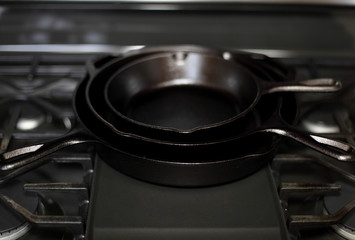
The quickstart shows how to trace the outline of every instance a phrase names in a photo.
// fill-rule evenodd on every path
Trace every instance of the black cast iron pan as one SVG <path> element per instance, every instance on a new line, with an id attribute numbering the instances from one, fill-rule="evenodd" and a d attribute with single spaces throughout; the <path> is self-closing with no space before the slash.
<path id="1" fill-rule="evenodd" d="M 104 87 L 106 83 L 105 79 L 112 74 L 111 68 L 114 69 L 127 63 L 129 58 L 123 58 L 123 64 L 121 60 L 116 61 L 114 64 L 110 63 L 107 68 L 100 69 L 99 74 L 89 80 L 88 86 L 86 89 L 86 96 L 91 110 L 98 119 L 109 127 L 113 131 L 119 135 L 135 139 L 139 141 L 147 141 L 155 146 L 164 145 L 165 147 L 170 145 L 175 147 L 167 152 L 172 153 L 177 149 L 179 149 L 175 156 L 186 157 L 185 153 L 190 154 L 190 148 L 194 151 L 199 147 L 203 147 L 209 145 L 213 145 L 234 139 L 239 135 L 244 136 L 255 132 L 255 129 L 260 128 L 259 132 L 267 132 L 291 137 L 292 138 L 318 150 L 319 151 L 336 158 L 343 158 L 333 151 L 328 149 L 325 145 L 341 148 L 343 150 L 350 151 L 350 148 L 340 144 L 336 144 L 336 142 L 322 138 L 311 137 L 306 134 L 300 134 L 293 131 L 286 126 L 283 125 L 278 114 L 271 120 L 272 126 L 266 125 L 262 122 L 257 125 L 254 123 L 256 111 L 251 111 L 252 114 L 246 114 L 240 119 L 245 121 L 233 121 L 233 128 L 227 124 L 223 125 L 229 134 L 233 134 L 227 137 L 223 134 L 223 138 L 215 138 L 209 142 L 207 136 L 199 138 L 199 142 L 181 142 L 174 140 L 177 142 L 167 142 L 153 138 L 148 138 L 144 136 L 123 132 L 113 124 L 109 118 L 106 118 L 107 114 L 112 114 L 105 104 L 102 99 Z M 261 55 L 254 55 L 257 59 L 264 58 L 263 61 L 268 60 L 277 66 L 266 72 L 275 74 L 275 68 L 284 72 L 277 75 L 272 76 L 270 81 L 277 79 L 280 81 L 284 81 L 285 75 L 287 76 L 287 71 L 274 62 Z M 273 113 L 272 107 L 277 106 L 277 102 L 268 101 L 268 103 L 263 105 L 262 111 L 270 113 Z M 258 72 L 258 76 L 266 78 L 265 73 L 261 74 L 261 66 L 257 67 L 255 64 L 250 66 L 253 67 L 253 72 Z M 325 90 L 327 89 L 332 90 L 336 89 L 340 86 L 334 82 L 335 86 L 329 88 L 329 86 L 325 86 L 319 87 Z M 286 86 L 279 83 L 268 86 Z M 160 150 L 159 155 L 162 156 L 165 152 Z M 163 157 L 167 159 L 171 157 L 167 155 Z M 247 64 L 251 64 L 253 63 L 247 60 Z M 131 127 L 139 127 L 139 125 L 134 125 Z M 155 113 L 153 113 L 152 115 L 154 120 Z M 307 85 L 304 89 L 309 89 Z M 204 148 L 203 152 L 208 152 Z M 238 55 L 236 57 L 240 57 L 243 55 Z M 312 86 L 310 89 L 315 90 Z M 168 104 L 169 108 L 172 104 Z M 293 116 L 289 112 L 288 115 Z M 214 149 L 215 148 L 210 148 L 207 150 Z M 158 133 L 153 131 L 156 135 Z M 269 69 L 271 64 L 268 65 Z M 239 128 L 238 132 L 235 131 Z M 234 59 L 236 55 L 233 55 Z M 250 111 L 248 108 L 246 111 Z M 147 55 L 151 57 L 152 55 Z M 155 57 L 158 55 L 153 55 Z M 94 93 L 94 95 L 89 95 Z"/>
<path id="2" fill-rule="evenodd" d="M 177 125 L 193 123 L 214 122 L 218 119 L 227 119 L 226 124 L 215 127 L 202 127 L 198 131 L 194 131 L 183 133 L 183 131 L 169 131 L 160 126 L 141 124 L 135 124 L 134 120 L 119 117 L 110 107 L 105 100 L 105 88 L 107 88 L 107 83 L 120 69 L 136 60 L 150 56 L 163 53 L 171 53 L 172 49 L 176 51 L 190 51 L 199 54 L 219 58 L 227 53 L 218 50 L 196 47 L 190 47 L 183 46 L 181 47 L 159 48 L 156 52 L 151 50 L 148 54 L 140 52 L 134 54 L 127 57 L 111 59 L 106 60 L 106 64 L 101 64 L 101 67 L 93 66 L 89 67 L 90 71 L 90 79 L 86 88 L 86 97 L 90 108 L 97 118 L 119 134 L 137 138 L 148 141 L 162 141 L 186 143 L 214 141 L 218 139 L 233 137 L 246 131 L 255 129 L 255 124 L 249 130 L 249 122 L 254 120 L 253 111 L 241 117 L 235 117 L 237 97 L 230 97 L 217 89 L 210 90 L 202 89 L 191 87 L 187 88 L 174 85 L 173 88 L 163 92 L 163 98 L 154 99 L 153 104 L 136 104 L 138 109 L 143 109 L 142 113 L 159 125 L 158 122 L 163 122 L 163 125 L 169 122 Z M 252 71 L 255 76 L 265 81 L 277 81 L 282 82 L 289 79 L 294 79 L 291 70 L 278 62 L 263 55 L 240 52 L 234 52 L 233 54 L 229 53 L 230 58 L 237 58 L 240 65 L 247 66 L 248 70 Z M 178 111 L 178 117 L 173 118 L 169 115 L 172 107 L 176 114 Z M 234 120 L 228 121 L 228 115 L 235 118 Z M 162 116 L 166 115 L 170 118 L 166 121 Z M 173 90 L 173 94 L 169 94 L 169 90 Z M 330 87 L 322 86 L 323 90 Z M 201 109 L 206 109 L 201 115 Z M 268 106 L 274 106 L 270 102 Z"/>
<path id="3" fill-rule="evenodd" d="M 89 67 L 90 71 L 90 79 L 86 88 L 86 98 L 91 109 L 95 116 L 105 123 L 119 134 L 130 137 L 140 138 L 147 141 L 188 142 L 209 141 L 227 137 L 226 132 L 232 137 L 237 130 L 233 130 L 227 126 L 221 126 L 217 129 L 212 129 L 208 131 L 197 131 L 187 135 L 179 132 L 171 131 L 165 131 L 164 128 L 140 124 L 123 117 L 118 116 L 110 107 L 105 100 L 105 88 L 108 81 L 122 68 L 126 65 L 131 63 L 139 59 L 158 54 L 171 52 L 171 48 L 160 48 L 149 51 L 150 53 L 138 51 L 131 55 L 120 58 L 111 59 L 102 66 L 98 68 L 93 66 Z M 190 115 L 189 120 L 195 123 L 200 120 L 207 121 L 217 118 L 224 118 L 228 109 L 234 114 L 235 108 L 222 93 L 210 91 L 207 95 L 203 93 L 197 95 L 195 91 L 190 92 L 188 88 L 183 91 L 178 92 L 175 96 L 180 95 L 179 98 L 185 102 L 189 101 L 194 102 L 191 98 L 198 99 L 198 104 L 197 108 L 211 108 L 211 103 L 219 106 L 220 111 L 215 106 L 215 112 L 208 110 L 209 114 L 201 116 L 197 118 Z M 212 49 L 189 46 L 172 47 L 177 50 L 192 51 L 198 53 L 214 56 L 222 56 L 223 52 Z M 242 118 L 238 123 L 238 128 L 244 130 L 246 126 L 247 118 Z M 185 117 L 180 118 L 175 118 L 174 120 L 178 125 L 182 122 L 187 122 Z M 165 121 L 155 113 L 148 110 L 150 116 L 156 116 L 157 121 Z M 156 106 L 156 107 L 161 114 L 167 106 Z M 160 103 L 168 103 L 168 99 L 161 99 Z M 180 112 L 184 117 L 184 113 L 192 114 L 185 111 Z M 180 101 L 180 110 L 184 103 Z M 170 103 L 168 108 L 174 104 Z M 140 109 L 145 109 L 142 105 Z M 189 107 L 189 104 L 184 105 Z M 179 91 L 180 89 L 177 85 Z"/>
<path id="4" fill-rule="evenodd" d="M 277 92 L 292 92 L 296 91 L 317 92 L 338 91 L 342 85 L 332 79 L 320 79 L 297 82 L 270 82 L 260 78 L 240 63 L 238 54 L 233 55 L 233 60 L 225 60 L 221 54 L 207 54 L 199 52 L 184 52 L 173 48 L 169 52 L 150 55 L 129 63 L 118 68 L 106 85 L 104 90 L 106 103 L 110 108 L 104 112 L 112 114 L 105 118 L 117 129 L 122 132 L 131 133 L 154 140 L 177 142 L 185 142 L 215 140 L 217 136 L 223 133 L 230 133 L 232 128 L 235 135 L 236 127 L 244 126 L 245 116 L 252 111 L 262 95 Z M 93 92 L 97 96 L 98 85 L 103 86 L 103 82 L 95 83 L 95 76 L 89 84 L 88 90 L 90 95 L 87 97 L 89 104 L 94 105 L 93 101 L 98 101 L 98 106 L 103 106 L 102 97 L 93 97 Z M 93 111 L 100 111 L 100 107 L 94 107 Z M 91 89 L 90 84 L 96 85 Z"/>
<path id="5" fill-rule="evenodd" d="M 44 143 L 22 148 L 2 154 L 1 173 L 1 182 L 46 162 L 44 157 L 62 148 L 80 143 L 95 142 L 102 148 L 98 151 L 102 158 L 115 168 L 134 177 L 155 183 L 178 186 L 204 186 L 225 183 L 248 175 L 257 170 L 271 160 L 275 153 L 280 139 L 279 134 L 289 134 L 289 128 L 284 131 L 280 128 L 274 129 L 269 124 L 274 123 L 274 118 L 281 123 L 285 120 L 291 124 L 296 118 L 295 101 L 291 94 L 283 97 L 275 95 L 265 96 L 255 108 L 255 124 L 264 123 L 264 127 L 261 131 L 260 128 L 245 135 L 212 143 L 196 144 L 162 144 L 158 146 L 154 143 L 145 141 L 140 142 L 133 138 L 124 137 L 114 132 L 98 119 L 92 113 L 85 99 L 85 90 L 87 83 L 87 79 L 80 84 L 75 96 L 74 106 L 81 128 L 77 128 L 64 137 Z M 301 142 L 308 144 L 324 153 L 342 160 L 353 159 L 354 154 L 352 147 L 346 144 L 322 138 L 317 138 L 300 133 Z M 271 101 L 275 105 L 271 112 L 268 105 Z M 295 131 L 291 137 L 299 137 Z M 267 107 L 268 111 L 264 111 Z"/>
<path id="6" fill-rule="evenodd" d="M 335 145 L 342 150 L 346 149 L 348 152 L 349 148 L 330 140 L 328 141 L 322 138 L 311 138 L 306 134 L 302 134 L 294 132 L 286 126 L 283 126 L 282 121 L 277 121 L 281 116 L 277 114 L 272 120 L 274 123 L 272 127 L 264 125 L 264 122 L 255 125 L 255 111 L 250 112 L 253 114 L 245 114 L 242 119 L 244 122 L 238 120 L 237 124 L 233 120 L 234 127 L 227 126 L 226 129 L 229 134 L 234 133 L 229 137 L 224 136 L 220 139 L 215 138 L 209 141 L 204 138 L 200 138 L 198 142 L 169 142 L 154 138 L 148 138 L 144 136 L 121 131 L 120 129 L 115 127 L 106 116 L 112 113 L 104 103 L 102 98 L 108 77 L 112 75 L 111 71 L 131 63 L 130 59 L 139 55 L 138 53 L 131 56 L 117 60 L 113 63 L 106 64 L 107 66 L 100 69 L 98 73 L 94 71 L 94 77 L 91 77 L 86 88 L 86 96 L 91 112 L 103 123 L 118 135 L 137 140 L 136 144 L 148 145 L 143 142 L 148 142 L 153 148 L 158 146 L 158 154 L 152 158 L 159 158 L 163 156 L 164 159 L 170 159 L 173 152 L 177 158 L 184 158 L 201 148 L 203 152 L 210 154 L 223 143 L 224 144 L 231 139 L 235 139 L 238 135 L 245 136 L 253 132 L 258 128 L 260 128 L 259 132 L 266 132 L 288 136 L 335 158 L 339 157 L 339 154 L 334 151 L 330 150 L 325 147 L 328 143 Z M 272 107 L 278 106 L 276 101 L 269 101 L 261 106 L 263 106 L 262 112 L 273 113 Z M 283 71 L 279 76 L 274 76 L 268 81 L 273 81 L 275 77 L 280 81 L 284 81 L 283 75 L 288 75 L 284 68 L 277 67 L 277 69 Z M 198 57 L 201 53 L 214 56 L 221 52 L 205 52 L 203 48 L 198 50 Z M 334 82 L 335 86 L 320 86 L 324 90 L 334 90 L 339 88 L 339 85 Z M 253 55 L 258 59 L 267 57 L 261 55 Z M 313 87 L 306 86 L 305 89 L 315 90 Z M 279 83 L 270 86 L 285 86 Z M 260 67 L 259 68 L 259 76 L 267 77 L 261 74 Z M 131 127 L 139 127 L 139 125 L 134 125 Z M 236 127 L 241 130 L 236 132 Z M 214 147 L 205 148 L 207 146 L 215 146 Z M 157 56 L 155 51 L 153 56 Z M 162 151 L 162 149 L 167 149 L 167 151 Z M 276 63 L 271 61 L 272 65 Z M 255 65 L 253 70 L 257 69 Z M 322 142 L 318 144 L 317 140 Z M 159 146 L 165 146 L 160 149 Z M 162 54 L 159 51 L 158 55 Z M 234 59 L 237 56 L 233 55 Z M 319 89 L 319 86 L 314 87 Z M 240 57 L 243 55 L 236 55 Z M 268 71 L 269 73 L 275 71 Z M 170 52 L 171 48 L 167 51 Z M 266 118 L 263 116 L 264 121 Z M 148 55 L 150 58 L 152 55 Z M 299 87 L 299 85 L 293 85 Z M 142 153 L 145 155 L 148 153 Z M 288 115 L 293 115 L 289 113 Z"/>

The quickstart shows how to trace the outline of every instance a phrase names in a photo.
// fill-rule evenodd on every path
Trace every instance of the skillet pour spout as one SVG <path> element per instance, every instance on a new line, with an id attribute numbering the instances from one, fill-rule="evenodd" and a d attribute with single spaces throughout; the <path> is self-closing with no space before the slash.
<path id="1" fill-rule="evenodd" d="M 339 90 L 341 84 L 337 81 L 324 79 L 302 82 L 292 82 L 288 69 L 278 62 L 264 56 L 253 59 L 253 54 L 234 52 L 229 60 L 222 59 L 225 51 L 202 48 L 189 48 L 176 46 L 172 47 L 144 50 L 120 57 L 110 57 L 90 66 L 88 74 L 79 85 L 75 93 L 73 104 L 76 117 L 80 124 L 66 135 L 46 142 L 24 147 L 1 154 L 0 169 L 0 183 L 41 165 L 50 160 L 49 155 L 64 148 L 79 144 L 96 144 L 99 157 L 119 171 L 139 179 L 159 184 L 189 187 L 209 186 L 229 182 L 248 176 L 272 160 L 277 151 L 282 135 L 291 138 L 339 161 L 355 161 L 354 147 L 349 144 L 291 129 L 297 120 L 297 102 L 293 93 L 275 93 L 287 80 L 294 86 L 305 88 L 321 87 L 326 92 Z M 229 122 L 218 121 L 219 125 L 206 130 L 191 141 L 183 141 L 159 125 L 142 124 L 132 119 L 124 120 L 120 119 L 117 126 L 117 116 L 106 101 L 114 102 L 113 95 L 124 97 L 143 87 L 147 82 L 140 77 L 142 73 L 153 71 L 144 65 L 152 59 L 169 63 L 172 53 L 186 52 L 195 59 L 203 59 L 198 63 L 211 62 L 222 64 L 219 71 L 229 70 L 232 76 L 246 76 L 255 83 L 250 98 L 247 90 L 243 95 L 249 97 L 245 102 L 246 112 Z M 221 88 L 218 84 L 220 78 L 212 78 L 208 81 L 209 87 L 197 90 L 202 92 L 202 96 L 210 96 L 209 91 L 220 97 Z M 121 84 L 118 80 L 139 83 L 124 85 L 134 89 L 118 95 L 113 89 Z M 275 94 L 265 94 L 260 90 L 265 82 Z M 171 61 L 186 61 L 190 58 L 182 54 Z M 143 64 L 144 71 L 132 71 L 131 67 L 143 66 L 139 64 Z M 167 87 L 147 88 L 154 91 L 174 87 L 174 84 Z M 230 90 L 228 83 L 222 90 L 223 95 Z M 151 117 L 158 116 L 149 111 L 141 111 L 150 113 Z M 181 80 L 177 88 L 195 86 L 181 86 Z M 195 134 L 183 132 L 183 135 Z M 235 66 L 239 67 L 236 75 Z M 290 91 L 290 84 L 285 90 Z M 170 93 L 162 96 L 171 97 Z M 147 107 L 138 105 L 143 110 Z M 215 64 L 207 64 L 212 68 Z M 169 69 L 165 69 L 169 77 Z M 247 82 L 241 84 L 247 87 Z M 158 102 L 158 106 L 164 103 Z"/>

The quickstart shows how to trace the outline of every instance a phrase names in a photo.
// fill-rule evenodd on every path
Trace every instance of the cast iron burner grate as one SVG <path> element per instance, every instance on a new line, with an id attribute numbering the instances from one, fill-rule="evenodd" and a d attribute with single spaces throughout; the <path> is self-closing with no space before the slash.
<path id="1" fill-rule="evenodd" d="M 354 228 L 353 224 L 355 217 L 353 209 L 355 205 L 355 170 L 353 162 L 339 162 L 298 147 L 290 142 L 272 162 L 276 182 L 279 187 L 280 200 L 288 226 L 291 238 L 298 239 L 355 239 Z M 308 131 L 332 138 L 355 144 L 354 122 L 355 102 L 354 82 L 355 72 L 353 68 L 355 62 L 348 60 L 344 61 L 338 60 L 310 60 L 290 59 L 286 61 L 297 68 L 299 72 L 313 77 L 327 75 L 342 81 L 344 86 L 342 92 L 327 96 L 313 95 L 305 96 L 301 100 L 302 117 L 299 126 Z"/>
<path id="2" fill-rule="evenodd" d="M 2 218 L 0 222 L 0 239 L 36 238 L 41 239 L 78 239 L 84 237 L 84 229 L 89 203 L 89 189 L 92 172 L 92 148 L 75 147 L 55 154 L 46 159 L 47 164 L 18 177 L 0 186 L 1 200 L 7 204 L 0 205 L 0 214 Z M 83 77 L 85 73 L 85 62 L 89 56 L 73 55 L 0 55 L 0 121 L 1 143 L 0 151 L 4 152 L 19 147 L 59 136 L 70 130 L 75 122 L 73 115 L 71 104 L 73 92 L 77 84 Z"/>

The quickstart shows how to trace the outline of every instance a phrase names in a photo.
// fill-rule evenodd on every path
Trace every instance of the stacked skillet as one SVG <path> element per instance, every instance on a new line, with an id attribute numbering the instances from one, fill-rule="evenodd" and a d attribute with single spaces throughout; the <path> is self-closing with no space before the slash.
<path id="1" fill-rule="evenodd" d="M 244 177 L 257 170 L 271 160 L 275 153 L 281 136 L 287 136 L 339 160 L 352 160 L 354 155 L 352 146 L 337 141 L 292 130 L 290 126 L 297 121 L 297 103 L 292 92 L 330 92 L 339 90 L 342 84 L 331 79 L 320 79 L 295 82 L 291 73 L 285 66 L 263 55 L 238 52 L 229 52 L 190 46 L 172 46 L 174 47 L 146 49 L 116 57 L 105 57 L 88 66 L 88 74 L 78 87 L 74 99 L 74 108 L 80 125 L 65 136 L 36 146 L 26 147 L 2 154 L 7 163 L 1 166 L 2 181 L 39 165 L 45 161 L 45 156 L 64 147 L 85 142 L 99 143 L 99 155 L 114 168 L 129 175 L 151 182 L 168 185 L 193 187 L 220 184 Z"/>

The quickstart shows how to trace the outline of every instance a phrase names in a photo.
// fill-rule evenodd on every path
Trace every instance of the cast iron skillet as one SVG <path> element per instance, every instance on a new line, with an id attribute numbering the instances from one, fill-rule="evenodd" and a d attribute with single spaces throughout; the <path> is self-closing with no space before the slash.
<path id="1" fill-rule="evenodd" d="M 143 124 L 135 124 L 134 121 L 127 121 L 123 118 L 117 117 L 105 100 L 105 89 L 107 83 L 117 71 L 128 63 L 136 60 L 138 56 L 144 57 L 148 56 L 139 52 L 127 57 L 111 59 L 103 59 L 104 63 L 97 67 L 90 67 L 90 79 L 86 88 L 86 99 L 91 110 L 97 118 L 118 134 L 143 140 L 150 141 L 162 141 L 182 143 L 210 142 L 216 140 L 235 136 L 249 130 L 255 130 L 255 125 L 250 129 L 248 128 L 250 119 L 255 117 L 248 115 L 253 115 L 252 111 L 236 121 L 232 121 L 223 125 L 213 128 L 202 129 L 185 134 L 181 134 L 181 132 L 167 131 L 154 127 L 147 127 Z M 251 69 L 257 77 L 274 82 L 277 78 L 279 82 L 288 79 L 293 79 L 291 72 L 282 65 L 270 59 L 263 55 L 238 52 L 237 55 L 240 63 L 252 65 L 247 69 Z M 218 103 L 214 109 L 215 111 L 208 112 L 208 116 L 204 115 L 209 122 L 212 119 L 223 117 L 223 112 L 218 109 L 226 109 L 222 102 L 234 112 L 235 107 L 234 104 L 235 99 L 231 98 L 231 102 L 221 100 L 218 97 L 213 99 L 216 95 L 212 91 L 212 95 L 202 96 L 194 92 L 187 92 L 189 96 L 183 91 L 173 95 L 178 102 L 183 94 L 184 97 L 190 97 L 186 103 L 186 99 L 182 99 L 186 104 L 179 103 L 181 108 L 187 106 L 190 110 L 187 114 L 190 117 L 194 110 L 198 111 L 202 108 L 209 110 L 211 104 L 206 104 L 206 102 Z M 174 47 L 175 50 L 191 51 L 216 56 L 224 55 L 223 53 L 217 50 L 202 48 L 198 48 Z M 156 107 L 157 111 L 165 112 L 177 106 L 167 101 L 157 101 L 163 106 Z M 170 52 L 172 48 L 159 48 L 159 52 L 149 52 L 155 54 L 165 52 Z M 181 121 L 186 123 L 185 119 L 178 117 L 172 120 L 177 124 L 181 124 Z M 158 114 L 150 111 L 145 111 L 154 118 Z M 189 117 L 189 120 L 195 121 L 202 118 Z M 194 106 L 191 110 L 190 104 L 194 102 Z M 158 122 L 163 119 L 157 117 Z M 196 99 L 196 101 L 191 100 L 191 97 Z M 227 98 L 222 96 L 222 100 Z M 182 111 L 181 114 L 187 113 Z M 267 70 L 267 74 L 263 73 Z M 252 57 L 256 59 L 249 59 Z"/>
<path id="2" fill-rule="evenodd" d="M 94 115 L 103 123 L 118 135 L 123 136 L 130 140 L 134 139 L 136 144 L 140 144 L 147 145 L 146 141 L 153 147 L 150 149 L 158 148 L 158 155 L 152 158 L 162 158 L 169 159 L 171 154 L 177 149 L 176 156 L 183 157 L 188 157 L 188 155 L 202 147 L 204 152 L 208 152 L 212 148 L 211 146 L 234 139 L 238 136 L 244 136 L 250 134 L 255 134 L 256 128 L 259 133 L 266 132 L 290 137 L 323 153 L 338 159 L 350 158 L 348 156 L 341 156 L 342 151 L 348 152 L 352 150 L 351 146 L 332 140 L 308 135 L 291 129 L 283 123 L 282 118 L 276 114 L 271 123 L 267 125 L 262 123 L 256 126 L 248 123 L 254 119 L 254 115 L 247 114 L 239 121 L 232 121 L 232 126 L 225 124 L 224 128 L 230 135 L 223 135 L 220 139 L 213 136 L 209 139 L 207 134 L 204 138 L 199 138 L 197 142 L 181 141 L 176 140 L 171 142 L 158 139 L 159 135 L 155 138 L 148 138 L 144 136 L 127 132 L 122 132 L 120 128 L 116 128 L 107 115 L 113 114 L 102 99 L 107 79 L 112 75 L 112 71 L 118 69 L 128 63 L 132 56 L 131 56 L 108 63 L 98 71 L 92 71 L 94 77 L 91 77 L 86 88 L 86 96 L 89 108 Z M 253 66 L 253 72 L 258 72 L 258 76 L 266 77 L 260 73 L 261 67 Z M 266 112 L 275 105 L 275 102 L 269 102 L 265 107 Z M 282 73 L 274 76 L 283 81 Z M 168 149 L 166 156 L 162 149 Z M 255 57 L 261 58 L 265 56 L 260 55 Z M 340 152 L 331 148 L 337 148 Z M 147 152 L 143 152 L 143 155 L 147 155 Z M 132 125 L 135 127 L 139 127 L 139 125 Z M 140 54 L 136 54 L 132 57 L 135 57 Z M 284 75 L 287 74 L 283 69 Z M 254 114 L 255 110 L 250 112 Z M 152 133 L 158 134 L 153 131 Z M 199 49 L 201 52 L 203 49 Z"/>
<path id="3" fill-rule="evenodd" d="M 112 166 L 132 176 L 156 183 L 180 186 L 202 186 L 219 184 L 243 177 L 257 170 L 273 157 L 279 140 L 279 134 L 288 134 L 288 129 L 284 130 L 279 128 L 275 130 L 270 123 L 278 122 L 282 123 L 285 118 L 290 125 L 295 119 L 296 107 L 291 107 L 293 99 L 292 94 L 282 97 L 271 95 L 263 98 L 255 108 L 255 127 L 262 123 L 261 127 L 254 131 L 250 131 L 242 136 L 217 141 L 198 144 L 171 144 L 163 142 L 158 144 L 156 142 L 142 141 L 119 134 L 97 118 L 86 101 L 85 94 L 88 82 L 87 77 L 79 86 L 75 96 L 74 109 L 83 129 L 77 128 L 64 137 L 44 143 L 22 148 L 2 154 L 1 175 L 1 182 L 41 164 L 46 161 L 45 156 L 67 146 L 88 142 L 95 142 L 104 147 L 104 151 L 99 151 L 101 157 Z M 353 149 L 350 145 L 327 139 L 301 134 L 301 138 L 303 142 L 324 153 L 341 160 L 353 159 Z M 298 138 L 297 133 L 293 132 L 292 138 Z M 337 149 L 329 148 L 330 145 Z M 288 107 L 283 109 L 283 105 Z"/>
<path id="4" fill-rule="evenodd" d="M 220 126 L 229 131 L 226 126 L 239 126 L 247 114 L 252 111 L 262 95 L 277 92 L 319 92 L 338 91 L 342 85 L 332 79 L 320 79 L 297 82 L 293 81 L 287 82 L 269 82 L 258 77 L 243 65 L 239 64 L 238 55 L 233 55 L 236 60 L 226 60 L 219 54 L 206 54 L 199 52 L 185 52 L 172 48 L 170 52 L 155 54 L 144 57 L 118 68 L 106 85 L 104 90 L 106 103 L 100 102 L 99 106 L 106 104 L 111 108 L 107 112 L 116 114 L 107 118 L 118 130 L 162 141 L 183 142 L 202 139 L 206 141 L 206 137 L 216 136 L 216 132 L 221 132 Z M 101 97 L 88 97 L 88 102 L 101 101 Z M 199 132 L 204 132 L 203 139 Z M 95 86 L 92 91 L 97 91 Z M 103 86 L 103 82 L 98 83 Z"/>

